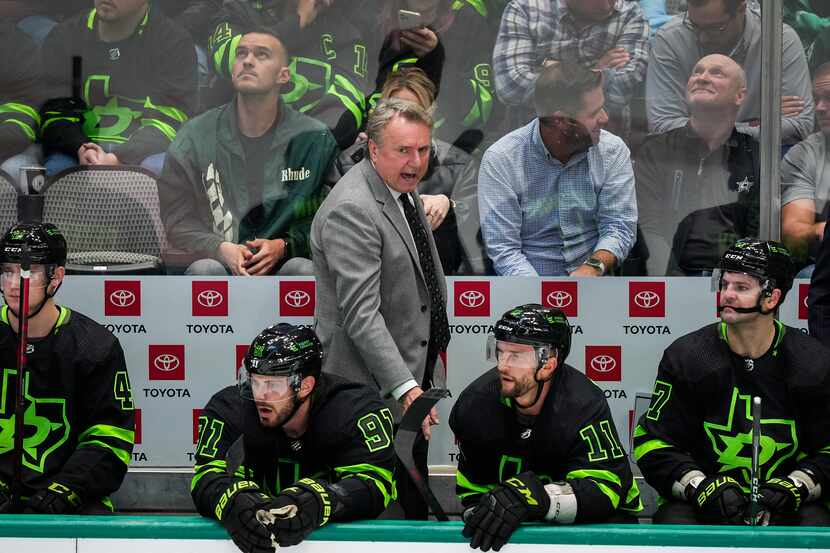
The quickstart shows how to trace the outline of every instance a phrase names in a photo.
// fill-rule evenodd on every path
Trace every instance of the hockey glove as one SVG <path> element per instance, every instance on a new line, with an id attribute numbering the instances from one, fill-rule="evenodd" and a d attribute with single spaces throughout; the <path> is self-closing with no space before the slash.
<path id="1" fill-rule="evenodd" d="M 261 517 L 266 518 L 279 546 L 290 546 L 298 544 L 308 537 L 313 530 L 327 523 L 332 511 L 332 495 L 327 484 L 308 478 L 303 478 L 284 490 L 276 496 Z"/>
<path id="2" fill-rule="evenodd" d="M 0 514 L 10 513 L 12 508 L 11 493 L 9 488 L 4 482 L 0 480 Z"/>
<path id="3" fill-rule="evenodd" d="M 34 495 L 29 498 L 24 510 L 24 514 L 73 514 L 78 512 L 82 504 L 80 496 L 75 492 L 69 488 L 59 483 L 53 482 L 47 488 L 37 491 Z"/>
<path id="4" fill-rule="evenodd" d="M 489 492 L 481 496 L 479 503 L 465 514 L 465 524 L 462 534 L 471 540 L 470 545 L 472 549 L 479 548 L 485 552 L 491 549 L 498 551 L 506 544 L 512 534 L 522 522 L 543 519 L 550 508 L 550 499 L 541 481 L 531 472 L 525 472 L 509 479 Z"/>
<path id="5" fill-rule="evenodd" d="M 797 511 L 808 496 L 808 491 L 806 486 L 802 484 L 800 485 L 789 479 L 773 478 L 763 484 L 759 490 L 760 497 L 758 502 L 762 507 L 771 512 L 793 512 Z"/>
<path id="6" fill-rule="evenodd" d="M 222 495 L 215 509 L 216 518 L 221 522 L 238 548 L 245 553 L 274 553 L 276 548 L 271 530 L 257 518 L 257 512 L 265 508 L 272 502 L 273 498 L 258 491 L 258 487 L 255 483 L 247 481 L 238 481 L 231 485 Z"/>
<path id="7" fill-rule="evenodd" d="M 748 498 L 735 479 L 725 475 L 716 475 L 708 477 L 699 483 L 695 489 L 691 484 L 687 487 L 687 496 L 691 496 L 690 500 L 694 505 L 701 520 L 709 524 L 744 524 L 744 515 L 749 502 Z"/>

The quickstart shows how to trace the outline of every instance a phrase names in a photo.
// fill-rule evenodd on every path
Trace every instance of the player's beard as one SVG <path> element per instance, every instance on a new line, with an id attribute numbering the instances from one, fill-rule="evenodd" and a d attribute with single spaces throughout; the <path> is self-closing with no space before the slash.
<path id="1" fill-rule="evenodd" d="M 535 390 L 536 383 L 532 376 L 528 376 L 521 379 L 514 379 L 508 382 L 500 381 L 500 388 L 502 397 L 506 397 L 517 398 Z"/>

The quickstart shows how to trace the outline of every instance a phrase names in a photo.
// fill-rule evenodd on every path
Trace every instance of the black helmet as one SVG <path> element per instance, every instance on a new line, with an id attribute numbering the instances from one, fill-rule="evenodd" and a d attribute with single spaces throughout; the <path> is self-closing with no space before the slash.
<path id="1" fill-rule="evenodd" d="M 0 246 L 0 263 L 22 263 L 23 244 L 28 244 L 30 253 L 30 261 L 37 264 L 48 265 L 65 266 L 67 254 L 67 245 L 64 236 L 52 223 L 22 223 L 14 226 L 7 231 L 3 237 Z"/>
<path id="2" fill-rule="evenodd" d="M 285 323 L 281 323 L 264 329 L 252 342 L 244 358 L 239 377 L 240 394 L 247 397 L 251 396 L 249 379 L 249 375 L 254 374 L 273 376 L 291 376 L 291 385 L 295 392 L 298 391 L 303 378 L 307 376 L 319 377 L 322 364 L 322 346 L 311 327 L 303 325 L 297 326 Z"/>
<path id="3" fill-rule="evenodd" d="M 739 240 L 724 253 L 718 264 L 718 289 L 720 285 L 720 275 L 724 272 L 732 272 L 743 273 L 757 278 L 760 282 L 763 296 L 769 296 L 775 288 L 780 289 L 782 293 L 779 305 L 783 302 L 787 292 L 792 288 L 795 271 L 789 250 L 779 242 L 771 241 L 764 241 L 753 238 L 744 238 Z"/>
<path id="4" fill-rule="evenodd" d="M 494 336 L 496 340 L 525 344 L 537 347 L 544 346 L 551 346 L 557 350 L 557 360 L 560 365 L 564 362 L 569 353 L 571 345 L 571 329 L 566 316 L 561 310 L 532 303 L 522 305 L 505 312 L 494 328 Z"/>

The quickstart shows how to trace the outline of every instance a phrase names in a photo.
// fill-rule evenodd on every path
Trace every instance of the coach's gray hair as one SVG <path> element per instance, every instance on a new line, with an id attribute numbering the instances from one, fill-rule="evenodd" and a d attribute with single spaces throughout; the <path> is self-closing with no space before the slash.
<path id="1" fill-rule="evenodd" d="M 379 102 L 369 116 L 366 128 L 367 137 L 377 144 L 381 144 L 381 134 L 395 116 L 399 116 L 410 122 L 422 123 L 432 129 L 433 123 L 433 119 L 431 115 L 419 105 L 408 101 L 396 98 L 392 98 Z"/>

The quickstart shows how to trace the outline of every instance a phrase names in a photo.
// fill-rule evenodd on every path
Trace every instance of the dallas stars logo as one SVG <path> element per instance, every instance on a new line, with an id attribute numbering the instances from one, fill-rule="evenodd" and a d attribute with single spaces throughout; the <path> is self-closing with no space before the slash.
<path id="1" fill-rule="evenodd" d="M 42 473 L 47 459 L 51 453 L 59 448 L 69 437 L 70 427 L 66 414 L 65 399 L 56 399 L 36 398 L 29 394 L 29 379 L 28 374 L 24 384 L 24 397 L 27 403 L 24 414 L 23 464 L 29 469 Z M 0 397 L 0 456 L 14 449 L 15 419 L 13 397 L 14 386 L 11 377 L 16 374 L 16 369 L 4 369 L 0 391 L 6 391 Z"/>
<path id="2" fill-rule="evenodd" d="M 719 472 L 735 471 L 739 474 L 732 474 L 747 484 L 750 482 L 751 458 L 751 396 L 740 394 L 737 388 L 733 389 L 728 419 L 724 425 L 707 422 L 703 423 L 704 430 L 711 442 L 713 451 L 718 455 Z M 759 461 L 763 474 L 762 479 L 769 479 L 781 463 L 795 454 L 798 448 L 798 440 L 794 421 L 786 419 L 765 419 L 761 418 L 760 456 Z"/>
<path id="3" fill-rule="evenodd" d="M 748 176 L 745 176 L 743 180 L 737 182 L 738 193 L 748 192 L 753 188 L 754 182 L 750 180 Z"/>

